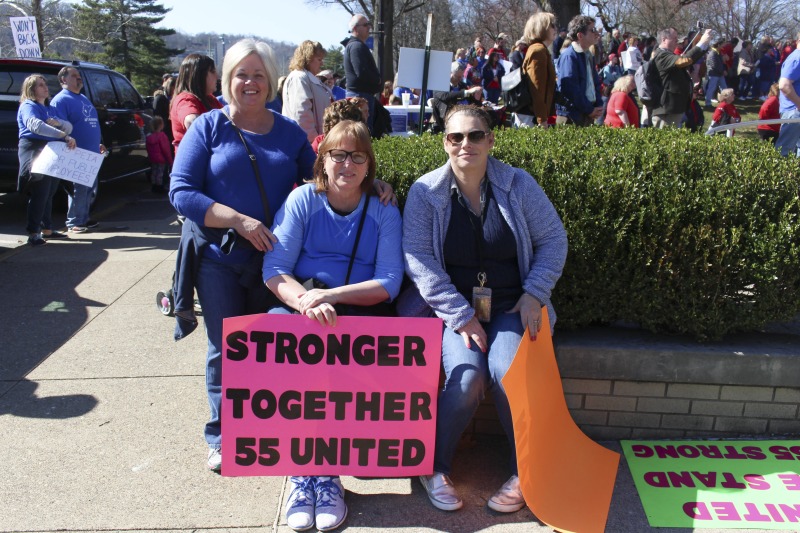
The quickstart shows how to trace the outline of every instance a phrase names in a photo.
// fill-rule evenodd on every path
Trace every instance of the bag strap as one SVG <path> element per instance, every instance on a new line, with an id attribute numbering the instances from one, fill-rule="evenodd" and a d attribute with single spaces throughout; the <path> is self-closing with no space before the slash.
<path id="1" fill-rule="evenodd" d="M 350 277 L 354 261 L 360 238 L 366 217 L 367 210 L 369 205 L 370 196 L 366 196 L 364 207 L 361 215 L 353 248 L 351 254 L 344 285 L 349 285 Z"/>
<path id="2" fill-rule="evenodd" d="M 259 189 L 263 206 L 265 217 L 265 222 L 268 227 L 272 226 L 273 221 L 265 188 L 261 178 L 260 172 L 257 164 L 256 157 L 251 151 L 240 129 L 236 126 L 231 117 L 224 109 L 221 109 L 222 114 L 228 119 L 241 140 L 248 155 L 254 172 Z"/>

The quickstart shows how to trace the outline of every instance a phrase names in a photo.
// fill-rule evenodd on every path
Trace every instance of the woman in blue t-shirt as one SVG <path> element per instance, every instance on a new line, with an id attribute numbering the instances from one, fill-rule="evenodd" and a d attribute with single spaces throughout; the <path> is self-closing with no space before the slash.
<path id="1" fill-rule="evenodd" d="M 346 120 L 333 127 L 320 144 L 319 155 L 314 167 L 314 182 L 295 189 L 277 214 L 273 230 L 276 238 L 273 251 L 265 256 L 262 274 L 266 284 L 284 305 L 271 309 L 271 313 L 300 313 L 325 325 L 336 326 L 337 315 L 386 315 L 385 308 L 375 309 L 396 297 L 399 292 L 404 270 L 401 245 L 402 227 L 399 211 L 394 205 L 381 205 L 373 189 L 376 165 L 368 128 L 364 123 Z M 286 507 L 288 526 L 297 531 L 304 531 L 315 525 L 321 532 L 338 528 L 348 513 L 339 476 L 291 476 L 291 487 Z"/>
<path id="2" fill-rule="evenodd" d="M 59 179 L 47 175 L 31 172 L 32 162 L 50 141 L 58 140 L 66 142 L 70 149 L 75 148 L 75 140 L 68 135 L 72 130 L 72 124 L 57 116 L 54 108 L 49 105 L 49 90 L 45 78 L 40 74 L 32 74 L 25 79 L 22 84 L 17 120 L 19 129 L 19 144 L 18 153 L 19 161 L 18 190 L 28 194 L 27 221 L 28 244 L 35 247 L 46 243 L 46 239 L 65 238 L 64 234 L 52 230 L 52 199 L 58 187 Z"/>

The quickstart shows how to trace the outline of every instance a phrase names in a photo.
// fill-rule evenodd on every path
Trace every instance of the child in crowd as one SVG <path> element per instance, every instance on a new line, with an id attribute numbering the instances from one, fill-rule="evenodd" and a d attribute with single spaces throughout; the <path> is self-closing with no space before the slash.
<path id="1" fill-rule="evenodd" d="M 740 122 L 741 118 L 739 112 L 733 104 L 735 96 L 732 88 L 726 88 L 719 92 L 719 103 L 713 115 L 709 130 L 717 126 Z M 727 132 L 721 131 L 720 134 L 724 134 Z"/>
<path id="2" fill-rule="evenodd" d="M 777 119 L 781 118 L 779 108 L 779 83 L 774 83 L 769 90 L 767 99 L 762 105 L 759 112 L 758 120 Z M 758 136 L 763 140 L 768 141 L 774 144 L 779 134 L 781 126 L 780 124 L 767 124 L 757 126 Z"/>
<path id="3" fill-rule="evenodd" d="M 704 124 L 704 115 L 703 110 L 698 101 L 698 99 L 702 96 L 702 92 L 700 83 L 696 83 L 693 87 L 692 97 L 688 108 L 685 115 L 683 126 L 689 129 L 694 133 L 700 131 Z"/>
<path id="4" fill-rule="evenodd" d="M 344 120 L 348 120 L 366 122 L 362 109 L 362 105 L 368 105 L 365 99 L 358 97 L 353 97 L 335 101 L 325 109 L 323 116 L 323 134 L 316 137 L 311 146 L 315 153 L 318 153 L 318 148 L 325 136 L 335 125 Z"/>
<path id="5" fill-rule="evenodd" d="M 151 123 L 153 132 L 146 136 L 146 147 L 151 166 L 151 175 L 152 193 L 161 194 L 166 192 L 164 181 L 165 177 L 169 175 L 169 169 L 173 162 L 173 155 L 171 146 L 168 137 L 163 131 L 164 125 L 163 119 L 159 116 L 154 116 Z"/>

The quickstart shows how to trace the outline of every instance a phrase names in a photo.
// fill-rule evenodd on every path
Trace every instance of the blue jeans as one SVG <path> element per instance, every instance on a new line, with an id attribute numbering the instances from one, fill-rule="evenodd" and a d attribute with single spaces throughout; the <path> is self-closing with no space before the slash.
<path id="1" fill-rule="evenodd" d="M 753 88 L 753 82 L 754 78 L 753 74 L 746 74 L 742 73 L 740 77 L 739 86 L 739 94 L 741 98 L 746 98 Z"/>
<path id="2" fill-rule="evenodd" d="M 717 99 L 717 91 L 728 88 L 724 76 L 709 76 L 705 94 L 705 108 L 712 108 L 712 99 Z"/>
<path id="3" fill-rule="evenodd" d="M 28 234 L 38 234 L 42 228 L 47 229 L 52 229 L 52 200 L 59 186 L 60 180 L 51 176 L 43 175 L 41 179 L 29 183 L 28 187 L 27 220 L 26 230 Z"/>
<path id="4" fill-rule="evenodd" d="M 444 388 L 439 394 L 434 462 L 434 470 L 449 475 L 457 443 L 484 397 L 487 386 L 491 392 L 503 428 L 511 445 L 511 469 L 516 473 L 516 454 L 511 413 L 506 393 L 501 381 L 513 360 L 524 332 L 519 313 L 498 313 L 489 324 L 482 324 L 486 332 L 489 348 L 487 355 L 482 353 L 472 340 L 470 349 L 466 348 L 463 338 L 452 329 L 445 327 L 443 333 L 442 356 L 446 378 Z"/>
<path id="5" fill-rule="evenodd" d="M 357 97 L 361 97 L 368 101 L 369 111 L 369 116 L 367 121 L 367 125 L 371 133 L 373 129 L 375 110 L 375 104 L 376 100 L 374 95 L 369 93 L 350 91 L 352 90 L 346 90 L 346 98 Z"/>
<path id="6" fill-rule="evenodd" d="M 782 156 L 787 156 L 790 154 L 798 155 L 800 139 L 800 123 L 786 123 L 781 125 L 779 136 L 775 143 L 776 148 L 780 150 Z M 785 119 L 794 118 L 800 118 L 800 109 L 796 109 L 791 111 L 781 113 L 781 118 Z"/>
<path id="7" fill-rule="evenodd" d="M 253 276 L 260 280 L 261 254 L 255 254 L 259 260 L 244 264 L 225 264 L 205 258 L 201 260 L 196 279 L 196 289 L 202 309 L 208 342 L 206 369 L 206 381 L 208 400 L 210 411 L 210 419 L 205 426 L 205 438 L 210 448 L 221 448 L 221 429 L 220 418 L 222 383 L 222 327 L 224 318 L 265 312 L 270 306 L 266 291 L 252 290 Z"/>
<path id="8" fill-rule="evenodd" d="M 84 226 L 88 223 L 89 218 L 90 200 L 93 188 L 80 185 L 75 182 L 73 189 L 73 194 L 68 196 L 68 208 L 66 224 L 67 227 Z"/>

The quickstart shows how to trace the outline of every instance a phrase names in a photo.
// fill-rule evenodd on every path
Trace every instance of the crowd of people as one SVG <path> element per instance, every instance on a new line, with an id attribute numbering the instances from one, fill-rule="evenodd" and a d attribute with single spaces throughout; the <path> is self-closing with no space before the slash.
<path id="1" fill-rule="evenodd" d="M 322 69 L 326 50 L 317 42 L 306 40 L 296 50 L 287 76 L 281 78 L 269 45 L 249 38 L 235 43 L 224 56 L 220 77 L 211 57 L 192 53 L 183 60 L 177 78 L 166 75 L 153 103 L 156 114 L 146 145 L 152 162 L 153 192 L 169 189 L 169 199 L 183 219 L 175 276 L 176 341 L 196 329 L 195 291 L 203 310 L 207 340 L 206 389 L 211 416 L 204 428 L 208 468 L 217 472 L 232 447 L 221 438 L 223 319 L 253 313 L 298 314 L 332 327 L 342 315 L 437 316 L 443 320 L 442 357 L 445 379 L 438 401 L 434 471 L 419 478 L 432 505 L 450 512 L 464 505 L 451 477 L 457 442 L 489 388 L 510 445 L 509 480 L 488 499 L 490 509 L 512 513 L 525 506 L 517 470 L 512 419 L 502 380 L 526 331 L 534 339 L 542 327 L 542 309 L 547 306 L 551 329 L 557 317 L 549 297 L 561 274 L 567 251 L 567 234 L 555 209 L 533 177 L 490 156 L 497 119 L 482 102 L 498 103 L 506 73 L 521 68 L 532 99 L 514 115 L 516 126 L 548 128 L 557 124 L 660 127 L 703 124 L 697 98 L 716 104 L 711 126 L 739 120 L 734 100 L 764 94 L 763 116 L 800 117 L 800 51 L 765 39 L 756 54 L 751 43 L 720 42 L 709 30 L 683 37 L 668 27 L 650 39 L 613 32 L 605 46 L 593 17 L 577 16 L 560 30 L 552 13 L 532 14 L 511 50 L 508 35 L 499 33 L 487 51 L 481 37 L 456 53 L 450 74 L 451 90 L 432 93 L 434 123 L 442 132 L 446 163 L 421 177 L 410 187 L 402 221 L 391 187 L 376 178 L 377 161 L 370 142 L 382 125 L 381 106 L 421 98 L 419 91 L 382 80 L 366 43 L 372 25 L 364 15 L 353 16 L 344 50 L 344 88 L 337 86 L 334 72 Z M 29 192 L 28 241 L 33 247 L 57 236 L 50 213 L 55 180 L 29 172 L 32 159 L 50 139 L 102 152 L 98 129 L 85 109 L 79 72 L 67 66 L 59 75 L 64 90 L 51 103 L 44 77 L 33 75 L 23 83 L 20 111 L 20 187 Z M 338 528 L 346 518 L 345 488 L 338 476 L 291 476 L 286 508 L 287 524 L 295 530 Z M 784 155 L 798 146 L 800 123 L 760 129 L 763 139 L 776 139 Z M 67 223 L 70 232 L 86 231 L 88 208 L 76 189 Z M 644 96 L 636 80 L 647 65 L 661 86 L 642 107 L 632 95 Z"/>

